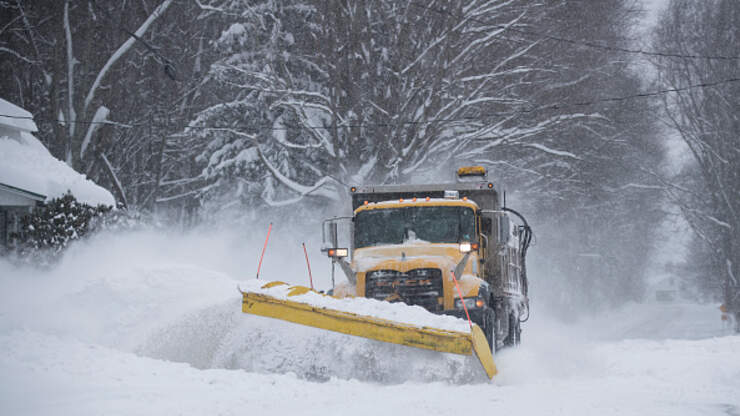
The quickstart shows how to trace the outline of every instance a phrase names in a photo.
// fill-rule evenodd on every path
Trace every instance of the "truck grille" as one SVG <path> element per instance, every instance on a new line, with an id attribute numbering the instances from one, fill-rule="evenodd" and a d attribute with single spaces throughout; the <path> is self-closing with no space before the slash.
<path id="1" fill-rule="evenodd" d="M 366 276 L 366 297 L 380 300 L 401 301 L 410 305 L 419 305 L 432 312 L 438 311 L 442 309 L 437 299 L 442 296 L 443 286 L 440 269 L 428 268 L 412 269 L 407 273 L 391 270 L 380 270 L 368 272 Z"/>

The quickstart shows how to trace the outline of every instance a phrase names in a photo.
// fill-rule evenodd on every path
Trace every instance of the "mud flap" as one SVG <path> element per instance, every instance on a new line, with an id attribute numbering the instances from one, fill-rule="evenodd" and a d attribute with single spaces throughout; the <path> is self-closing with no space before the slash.
<path id="1" fill-rule="evenodd" d="M 497 372 L 490 349 L 483 332 L 477 325 L 473 325 L 470 333 L 460 332 L 427 327 L 420 327 L 379 318 L 316 306 L 292 300 L 273 297 L 263 293 L 257 293 L 240 290 L 243 296 L 242 312 L 279 319 L 299 324 L 385 342 L 438 351 L 466 355 L 476 354 L 489 378 L 493 377 Z M 301 286 L 293 286 L 289 288 L 287 297 L 299 296 L 312 290 Z M 286 284 L 281 282 L 270 282 L 263 286 L 263 289 Z"/>

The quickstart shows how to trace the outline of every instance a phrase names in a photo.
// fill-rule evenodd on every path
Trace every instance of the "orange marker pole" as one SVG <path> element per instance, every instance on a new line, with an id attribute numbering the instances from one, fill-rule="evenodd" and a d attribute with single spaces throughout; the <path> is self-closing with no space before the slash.
<path id="1" fill-rule="evenodd" d="M 264 244 L 257 271 L 256 278 L 259 279 L 259 275 L 262 263 L 266 249 L 268 243 L 271 230 L 272 226 L 272 223 L 270 223 L 268 229 L 268 231 L 266 239 Z"/>
<path id="2" fill-rule="evenodd" d="M 309 273 L 310 285 L 311 289 L 314 290 L 313 282 L 312 280 L 312 276 L 309 259 L 308 257 L 305 243 L 302 243 L 303 248 L 307 264 L 308 272 Z"/>
<path id="3" fill-rule="evenodd" d="M 472 331 L 472 322 L 469 315 L 468 310 L 465 303 L 463 298 L 462 293 L 455 275 L 454 271 L 451 271 L 452 276 L 460 299 L 471 329 Z"/>

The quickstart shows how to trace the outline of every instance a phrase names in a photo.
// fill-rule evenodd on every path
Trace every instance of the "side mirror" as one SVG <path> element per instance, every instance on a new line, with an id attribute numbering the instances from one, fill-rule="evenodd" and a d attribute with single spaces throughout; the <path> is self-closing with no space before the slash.
<path id="1" fill-rule="evenodd" d="M 481 226 L 482 230 L 481 230 L 483 235 L 487 236 L 491 235 L 492 231 L 492 218 L 488 217 L 482 217 L 481 220 Z"/>
<path id="2" fill-rule="evenodd" d="M 326 253 L 330 258 L 335 259 L 344 258 L 349 256 L 349 248 L 340 248 L 339 245 L 338 222 L 342 219 L 335 218 L 325 220 L 322 226 L 322 244 L 321 251 Z"/>
<path id="3" fill-rule="evenodd" d="M 331 220 L 325 220 L 322 227 L 322 251 L 327 251 L 338 246 L 338 225 L 336 221 L 329 219 Z"/>

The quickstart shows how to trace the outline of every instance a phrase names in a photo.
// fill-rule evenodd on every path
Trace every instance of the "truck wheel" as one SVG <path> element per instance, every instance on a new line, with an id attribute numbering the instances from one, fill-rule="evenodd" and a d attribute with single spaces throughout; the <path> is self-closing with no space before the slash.
<path id="1" fill-rule="evenodd" d="M 493 354 L 496 350 L 496 345 L 495 314 L 493 308 L 488 308 L 485 313 L 483 319 L 483 329 L 487 340 Z"/>
<path id="2" fill-rule="evenodd" d="M 516 314 L 509 314 L 509 328 L 508 335 L 505 341 L 505 345 L 508 347 L 512 347 L 516 346 L 520 344 L 520 337 L 521 331 L 520 322 Z"/>

